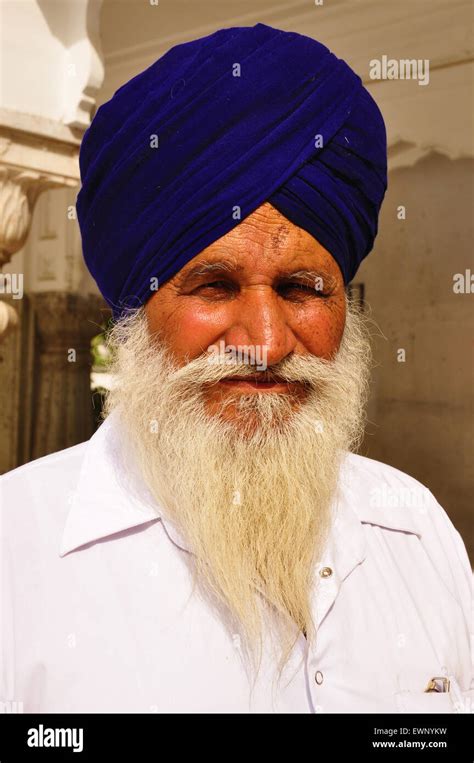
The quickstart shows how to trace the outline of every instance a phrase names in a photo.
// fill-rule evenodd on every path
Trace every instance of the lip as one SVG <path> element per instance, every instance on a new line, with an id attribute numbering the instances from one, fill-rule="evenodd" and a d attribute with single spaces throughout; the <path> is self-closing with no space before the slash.
<path id="1" fill-rule="evenodd" d="M 239 378 L 241 377 L 231 377 L 229 378 L 223 379 L 218 383 L 234 388 L 238 388 L 258 390 L 288 391 L 289 387 L 293 384 L 285 381 L 279 381 L 275 380 L 269 381 L 261 380 L 254 377 Z"/>

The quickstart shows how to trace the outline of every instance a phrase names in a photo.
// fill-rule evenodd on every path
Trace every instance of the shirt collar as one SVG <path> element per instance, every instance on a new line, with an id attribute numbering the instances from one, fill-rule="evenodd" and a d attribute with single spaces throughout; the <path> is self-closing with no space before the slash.
<path id="1" fill-rule="evenodd" d="M 87 443 L 76 489 L 70 496 L 64 496 L 70 505 L 60 544 L 59 555 L 63 556 L 84 545 L 149 522 L 161 520 L 167 533 L 173 542 L 184 550 L 190 551 L 174 524 L 163 517 L 163 512 L 142 480 L 131 466 L 130 456 L 122 444 L 126 441 L 120 425 L 119 412 L 114 410 Z M 343 528 L 350 528 L 352 532 L 343 532 L 346 537 L 354 536 L 354 529 L 361 523 L 368 523 L 399 531 L 420 534 L 414 511 L 407 506 L 397 506 L 393 508 L 384 501 L 383 484 L 380 500 L 374 499 L 374 479 L 361 479 L 360 466 L 355 470 L 354 456 L 348 456 L 343 463 L 338 501 L 338 517 L 346 517 L 339 526 L 338 536 Z"/>
<path id="2" fill-rule="evenodd" d="M 131 461 L 123 446 L 124 436 L 121 429 L 118 411 L 113 411 L 88 441 L 76 488 L 66 499 L 70 505 L 60 544 L 59 555 L 62 556 L 86 544 L 146 523 L 162 519 L 160 509 L 143 482 L 138 477 L 136 471 L 130 467 Z"/>

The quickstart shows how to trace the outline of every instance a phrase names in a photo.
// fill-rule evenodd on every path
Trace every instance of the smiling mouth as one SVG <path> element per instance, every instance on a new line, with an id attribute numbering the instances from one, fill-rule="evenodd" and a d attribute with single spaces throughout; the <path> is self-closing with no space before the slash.
<path id="1" fill-rule="evenodd" d="M 234 376 L 221 379 L 219 383 L 233 387 L 243 387 L 262 390 L 267 389 L 285 389 L 287 390 L 296 384 L 300 386 L 301 382 L 289 382 L 283 379 L 275 378 L 269 379 L 264 377 L 254 376 L 248 376 L 244 377 Z"/>

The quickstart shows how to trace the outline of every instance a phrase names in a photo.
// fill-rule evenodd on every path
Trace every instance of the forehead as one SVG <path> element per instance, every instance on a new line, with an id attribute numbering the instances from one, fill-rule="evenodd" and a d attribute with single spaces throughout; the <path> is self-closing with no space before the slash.
<path id="1" fill-rule="evenodd" d="M 270 204 L 266 202 L 230 231 L 207 247 L 182 268 L 179 274 L 183 278 L 203 270 L 211 270 L 214 265 L 216 269 L 226 269 L 235 273 L 258 272 L 275 275 L 281 272 L 311 268 L 324 270 L 334 275 L 340 274 L 339 266 L 329 252 L 310 234 L 290 221 Z"/>

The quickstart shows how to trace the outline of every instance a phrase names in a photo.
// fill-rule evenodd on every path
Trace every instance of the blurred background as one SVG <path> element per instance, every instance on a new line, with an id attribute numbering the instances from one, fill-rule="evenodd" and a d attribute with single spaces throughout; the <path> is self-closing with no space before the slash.
<path id="1" fill-rule="evenodd" d="M 360 269 L 352 290 L 374 321 L 375 365 L 367 431 L 361 453 L 399 468 L 425 483 L 445 508 L 462 535 L 474 562 L 472 509 L 474 488 L 473 427 L 474 272 L 473 251 L 473 163 L 474 159 L 473 4 L 468 0 L 286 0 L 1 0 L 0 181 L 0 474 L 31 460 L 87 439 L 98 425 L 104 388 L 109 384 L 102 334 L 111 316 L 83 262 L 74 204 L 79 186 L 78 154 L 81 138 L 98 106 L 110 98 L 118 87 L 148 66 L 174 45 L 231 26 L 246 26 L 260 22 L 315 37 L 355 69 L 381 108 L 387 126 L 389 150 L 389 186 L 383 207 L 375 249 Z M 429 81 L 371 78 L 371 61 L 385 59 L 429 61 Z"/>

